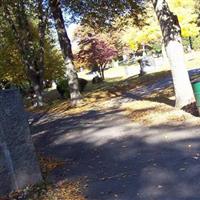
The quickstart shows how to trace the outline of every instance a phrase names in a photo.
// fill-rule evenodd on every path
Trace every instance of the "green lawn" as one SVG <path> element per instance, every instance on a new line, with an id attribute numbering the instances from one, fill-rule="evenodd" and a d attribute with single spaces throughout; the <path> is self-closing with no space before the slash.
<path id="1" fill-rule="evenodd" d="M 119 80 L 128 78 L 127 77 L 126 71 L 127 73 L 127 68 L 134 70 L 137 72 L 139 72 L 139 66 L 136 62 L 136 64 L 127 66 L 122 65 L 117 67 L 110 68 L 107 70 L 105 70 L 105 77 L 109 80 L 107 81 L 112 80 L 119 79 Z M 185 54 L 185 63 L 188 70 L 191 69 L 193 69 L 200 68 L 200 52 L 193 52 Z M 165 58 L 164 61 L 162 65 L 157 67 L 157 72 L 170 70 L 170 67 L 167 60 Z M 84 71 L 79 73 L 79 77 L 81 77 L 87 79 L 88 79 L 89 76 L 86 74 L 90 71 L 88 70 L 84 70 Z"/>

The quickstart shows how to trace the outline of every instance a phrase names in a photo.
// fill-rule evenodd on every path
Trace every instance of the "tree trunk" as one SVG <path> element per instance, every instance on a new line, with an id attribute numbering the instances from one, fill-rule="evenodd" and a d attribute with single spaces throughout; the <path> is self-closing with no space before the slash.
<path id="1" fill-rule="evenodd" d="M 40 17 L 43 13 L 39 13 L 39 20 L 40 20 L 39 25 L 39 38 L 40 36 L 39 43 L 39 52 L 37 52 L 34 46 L 34 40 L 32 34 L 30 30 L 27 16 L 25 10 L 26 9 L 23 1 L 21 0 L 19 4 L 19 6 L 17 15 L 16 20 L 17 18 L 17 24 L 20 24 L 19 28 L 20 28 L 19 32 L 23 34 L 23 39 L 22 43 L 24 43 L 25 46 L 23 48 L 23 44 L 18 46 L 22 46 L 23 52 L 24 52 L 22 56 L 27 64 L 27 76 L 30 78 L 32 86 L 33 87 L 36 99 L 36 103 L 35 105 L 40 107 L 44 105 L 43 100 L 42 92 L 43 90 L 43 86 L 44 66 L 44 40 L 45 28 L 43 28 L 43 22 L 41 18 Z M 42 7 L 42 0 L 38 0 L 41 2 L 37 5 L 41 4 Z M 40 7 L 39 9 L 40 6 L 38 6 L 39 10 L 39 12 L 41 12 Z"/>
<path id="2" fill-rule="evenodd" d="M 102 80 L 105 80 L 104 72 L 105 66 L 103 65 L 99 65 L 99 69 Z"/>
<path id="3" fill-rule="evenodd" d="M 80 100 L 81 99 L 81 95 L 79 89 L 78 78 L 73 61 L 73 56 L 72 52 L 71 43 L 66 30 L 62 13 L 61 7 L 60 0 L 50 0 L 50 5 L 53 16 L 55 23 L 56 28 L 61 49 L 62 51 L 66 66 L 66 74 L 68 79 L 68 83 L 70 92 L 70 96 L 72 103 L 72 105 L 76 105 Z"/>
<path id="4" fill-rule="evenodd" d="M 193 50 L 193 46 L 192 37 L 190 35 L 188 39 L 189 39 L 189 44 L 190 50 Z"/>
<path id="5" fill-rule="evenodd" d="M 174 85 L 176 100 L 176 107 L 181 108 L 186 105 L 189 104 L 194 101 L 194 96 L 189 77 L 188 73 L 185 67 L 184 60 L 184 54 L 181 36 L 181 29 L 178 20 L 177 16 L 173 14 L 170 10 L 166 0 L 152 0 L 153 5 L 161 28 L 162 34 L 167 56 L 169 60 L 169 62 L 171 66 L 172 76 Z"/>
<path id="6" fill-rule="evenodd" d="M 26 71 L 27 76 L 30 81 L 35 93 L 36 97 L 36 105 L 39 106 L 43 106 L 42 90 L 41 83 L 40 79 L 41 79 L 40 67 L 37 62 L 36 53 L 34 47 L 32 35 L 29 29 L 29 26 L 27 16 L 26 16 L 24 3 L 25 2 L 21 1 L 20 2 L 15 4 L 15 8 L 5 2 L 2 2 L 2 5 L 5 16 L 12 29 L 14 35 L 18 46 L 18 49 L 22 57 L 22 61 L 26 69 L 25 71 Z M 13 16 L 15 16 L 15 21 L 13 20 Z"/>
<path id="7" fill-rule="evenodd" d="M 45 66 L 44 57 L 45 39 L 45 34 L 48 18 L 48 8 L 45 9 L 43 5 L 43 0 L 38 0 L 38 15 L 39 23 L 38 27 L 39 37 L 39 42 L 38 57 L 37 61 L 39 68 L 39 78 L 40 76 L 39 82 L 40 86 L 40 90 L 43 91 L 44 79 L 44 72 Z"/>
<path id="8" fill-rule="evenodd" d="M 105 80 L 104 69 L 103 67 L 101 71 L 102 71 L 102 79 Z"/>

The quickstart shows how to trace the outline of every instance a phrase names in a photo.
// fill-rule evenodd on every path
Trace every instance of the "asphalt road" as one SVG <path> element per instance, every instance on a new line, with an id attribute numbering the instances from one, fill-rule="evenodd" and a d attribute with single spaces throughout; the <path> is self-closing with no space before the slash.
<path id="1" fill-rule="evenodd" d="M 61 117 L 54 115 L 33 115 L 29 118 L 32 120 L 32 132 L 35 145 L 37 149 L 45 154 L 58 158 L 66 163 L 63 167 L 52 172 L 49 178 L 55 182 L 69 179 L 73 180 L 79 178 L 83 178 L 85 182 L 85 195 L 88 200 L 112 200 L 116 199 L 123 200 L 200 200 L 200 132 L 198 127 L 176 126 L 172 125 L 146 128 L 131 122 L 123 116 L 120 110 L 113 109 L 106 112 L 102 112 L 94 110 L 77 116 L 65 117 Z"/>

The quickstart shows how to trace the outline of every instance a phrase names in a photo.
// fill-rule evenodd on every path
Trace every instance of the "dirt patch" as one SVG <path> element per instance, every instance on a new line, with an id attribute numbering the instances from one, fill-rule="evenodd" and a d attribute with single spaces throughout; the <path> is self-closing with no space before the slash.
<path id="1" fill-rule="evenodd" d="M 56 159 L 56 158 L 49 156 L 45 156 L 39 153 L 38 154 L 39 162 L 43 178 L 44 178 L 44 182 L 31 186 L 26 187 L 25 189 L 10 193 L 8 196 L 4 197 L 0 197 L 0 200 L 85 200 L 85 197 L 83 196 L 84 184 L 84 180 L 68 181 L 59 182 L 55 184 L 53 184 L 46 182 L 46 179 L 50 172 L 57 168 L 64 166 L 64 162 Z"/>
<path id="2" fill-rule="evenodd" d="M 183 107 L 182 110 L 184 110 L 184 111 L 189 113 L 197 117 L 199 117 L 199 113 L 195 102 L 193 103 L 192 103 L 188 105 Z"/>
<path id="3" fill-rule="evenodd" d="M 0 197 L 0 200 L 85 200 L 81 193 L 82 193 L 80 188 L 81 182 L 82 181 L 77 181 L 75 182 L 62 182 L 55 184 L 57 185 L 52 185 L 44 183 L 39 184 L 31 187 L 28 187 L 21 191 L 14 192 L 10 194 L 6 197 Z"/>

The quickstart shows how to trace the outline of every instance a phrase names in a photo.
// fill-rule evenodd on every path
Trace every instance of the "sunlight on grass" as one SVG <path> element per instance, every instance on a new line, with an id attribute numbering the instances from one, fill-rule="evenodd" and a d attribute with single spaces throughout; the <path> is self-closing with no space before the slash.
<path id="1" fill-rule="evenodd" d="M 134 89 L 142 89 L 143 87 L 151 85 L 167 77 L 171 77 L 171 72 L 168 70 L 145 75 L 141 77 L 136 75 L 126 79 L 121 77 L 108 79 L 101 83 L 95 84 L 89 83 L 83 96 L 84 97 L 80 105 L 71 108 L 69 100 L 58 100 L 53 103 L 45 108 L 51 114 L 67 116 L 74 115 L 79 115 L 85 112 L 92 110 L 104 110 L 108 109 L 112 105 L 108 102 L 117 97 L 121 97 L 124 92 L 130 91 L 134 94 Z M 130 103 L 125 103 L 120 107 L 126 110 L 125 114 L 135 122 L 141 123 L 147 126 L 152 126 L 162 124 L 175 124 L 190 123 L 195 125 L 199 124 L 199 120 L 193 116 L 181 110 L 179 110 L 173 107 L 175 98 L 174 93 L 173 84 L 163 89 L 156 90 L 149 94 L 145 96 L 142 101 L 134 101 Z"/>
<path id="2" fill-rule="evenodd" d="M 70 115 L 74 115 L 83 113 L 93 109 L 98 110 L 102 109 L 106 107 L 106 103 L 105 102 L 120 95 L 120 93 L 119 92 L 115 92 L 104 90 L 106 91 L 98 91 L 85 94 L 84 98 L 80 104 L 75 107 L 71 107 L 69 99 L 67 102 L 66 100 L 58 101 L 54 104 L 48 107 L 48 113 L 59 115 L 65 115 L 63 116 Z"/>
<path id="3" fill-rule="evenodd" d="M 193 69 L 200 68 L 200 58 L 199 60 L 200 56 L 200 52 L 198 51 L 194 51 L 196 52 L 190 52 L 192 53 L 185 54 L 185 58 L 186 66 L 188 69 Z"/>
<path id="4" fill-rule="evenodd" d="M 192 126 L 196 125 L 200 125 L 200 119 L 195 117 L 190 114 L 183 111 L 167 105 L 163 103 L 149 101 L 143 100 L 145 101 L 135 101 L 130 103 L 126 103 L 122 105 L 122 108 L 126 110 L 125 113 L 133 122 L 137 122 L 142 124 L 146 126 L 152 126 L 171 125 L 182 125 L 186 123 Z"/>

